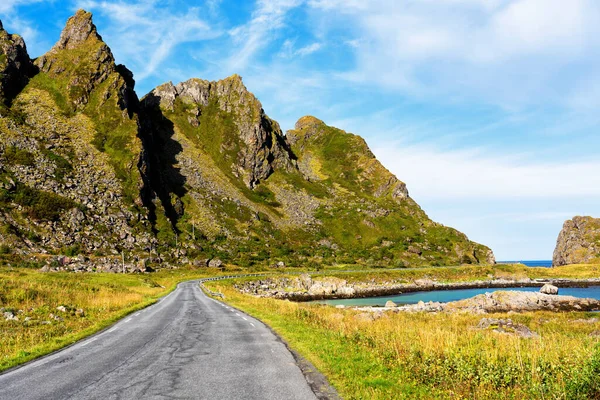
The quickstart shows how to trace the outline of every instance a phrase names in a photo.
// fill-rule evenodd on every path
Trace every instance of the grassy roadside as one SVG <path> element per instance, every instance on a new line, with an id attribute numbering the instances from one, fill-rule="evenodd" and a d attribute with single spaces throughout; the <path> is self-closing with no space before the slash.
<path id="1" fill-rule="evenodd" d="M 108 274 L 42 273 L 33 269 L 1 267 L 0 272 L 0 352 L 0 372 L 66 346 L 109 326 L 126 315 L 154 303 L 158 299 L 173 290 L 180 281 L 216 275 L 217 271 L 195 270 L 166 270 L 151 274 L 136 275 L 128 274 Z M 12 314 L 17 320 L 6 320 L 6 313 Z M 58 310 L 58 306 L 65 306 L 65 311 Z"/>
<path id="2" fill-rule="evenodd" d="M 556 313 L 544 312 L 482 315 L 462 314 L 389 314 L 376 320 L 350 309 L 339 309 L 321 305 L 252 297 L 240 293 L 232 288 L 233 281 L 219 281 L 206 284 L 211 289 L 225 294 L 227 302 L 262 320 L 269 325 L 322 372 L 346 399 L 457 398 L 520 399 L 524 398 L 575 399 L 600 398 L 600 325 L 597 313 Z M 496 276 L 540 278 L 544 277 L 583 278 L 599 277 L 600 266 L 570 266 L 549 270 L 507 265 L 491 272 Z M 528 339 L 476 328 L 482 317 L 495 318 L 509 318 L 537 333 L 539 337 Z M 485 269 L 479 272 L 468 267 L 457 271 L 432 269 L 430 278 L 444 280 L 462 274 L 462 280 L 488 278 Z M 344 278 L 367 280 L 389 280 L 391 275 L 408 279 L 413 271 L 350 273 Z"/>

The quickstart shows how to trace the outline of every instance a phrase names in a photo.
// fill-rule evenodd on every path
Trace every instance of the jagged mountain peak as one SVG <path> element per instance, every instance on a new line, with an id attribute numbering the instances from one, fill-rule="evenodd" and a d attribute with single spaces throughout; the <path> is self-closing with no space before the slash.
<path id="1" fill-rule="evenodd" d="M 287 132 L 286 137 L 298 159 L 298 167 L 307 180 L 330 180 L 348 189 L 378 197 L 384 197 L 389 196 L 395 200 L 402 201 L 410 198 L 405 184 L 398 179 L 379 162 L 369 148 L 366 142 L 362 137 L 328 125 L 318 118 L 311 116 L 306 116 L 299 119 L 294 129 Z"/>
<path id="2" fill-rule="evenodd" d="M 141 100 L 145 108 L 152 109 L 158 106 L 165 112 L 179 115 L 186 113 L 187 129 L 198 132 L 194 140 L 207 141 L 203 146 L 211 149 L 211 157 L 220 163 L 225 162 L 228 166 L 226 171 L 237 179 L 241 179 L 248 188 L 252 188 L 269 177 L 276 167 L 287 170 L 293 169 L 291 157 L 286 147 L 282 132 L 278 124 L 266 115 L 259 100 L 247 89 L 239 75 L 233 75 L 222 80 L 210 81 L 193 78 L 175 85 L 171 82 L 158 86 Z"/>
<path id="3" fill-rule="evenodd" d="M 76 12 L 76 14 L 68 19 L 65 27 L 62 32 L 59 40 L 53 48 L 53 50 L 68 49 L 76 48 L 89 39 L 102 41 L 101 37 L 97 32 L 96 26 L 94 25 L 91 13 L 81 9 Z"/>
<path id="4" fill-rule="evenodd" d="M 66 87 L 70 104 L 77 110 L 82 110 L 89 103 L 92 92 L 107 81 L 111 83 L 104 96 L 103 102 L 114 94 L 119 92 L 120 104 L 121 109 L 127 108 L 133 103 L 137 103 L 137 97 L 133 92 L 134 81 L 132 73 L 122 65 L 116 65 L 114 57 L 109 47 L 102 39 L 92 21 L 92 14 L 80 9 L 76 14 L 68 19 L 59 39 L 50 51 L 37 59 L 35 63 L 39 70 Z"/>
<path id="5" fill-rule="evenodd" d="M 162 107 L 172 111 L 176 100 L 178 98 L 185 103 L 195 103 L 203 106 L 207 106 L 211 96 L 218 101 L 221 109 L 230 112 L 239 107 L 251 105 L 260 112 L 262 106 L 258 99 L 247 89 L 239 75 L 235 74 L 220 80 L 212 81 L 196 78 L 192 78 L 177 84 L 170 82 L 165 83 L 157 87 L 144 97 L 144 101 L 150 104 L 154 104 L 158 103 Z"/>

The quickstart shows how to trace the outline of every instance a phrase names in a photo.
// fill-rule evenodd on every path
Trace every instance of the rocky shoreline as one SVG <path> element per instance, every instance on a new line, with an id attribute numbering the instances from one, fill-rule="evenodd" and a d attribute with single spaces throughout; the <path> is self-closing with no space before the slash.
<path id="1" fill-rule="evenodd" d="M 365 312 L 377 313 L 388 312 L 457 312 L 477 314 L 534 311 L 595 311 L 600 310 L 600 300 L 589 298 L 579 298 L 571 296 L 554 295 L 536 292 L 504 291 L 498 291 L 479 295 L 466 299 L 447 303 L 431 302 L 397 306 L 387 303 L 385 307 L 351 307 L 354 309 Z"/>
<path id="2" fill-rule="evenodd" d="M 503 279 L 495 279 L 460 282 L 440 282 L 429 279 L 418 279 L 411 282 L 401 283 L 394 281 L 379 283 L 369 282 L 349 283 L 345 280 L 333 277 L 329 277 L 313 280 L 311 276 L 305 273 L 297 278 L 268 278 L 234 285 L 240 292 L 260 297 L 265 297 L 303 302 L 317 300 L 363 298 L 393 295 L 405 293 L 425 291 L 487 288 L 492 289 L 514 287 L 543 287 L 546 283 L 559 287 L 577 287 L 600 286 L 600 278 L 582 279 Z"/>

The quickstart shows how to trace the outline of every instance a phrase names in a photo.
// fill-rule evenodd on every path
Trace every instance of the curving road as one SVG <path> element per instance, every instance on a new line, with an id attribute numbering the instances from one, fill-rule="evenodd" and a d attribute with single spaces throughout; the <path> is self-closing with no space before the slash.
<path id="1" fill-rule="evenodd" d="M 158 303 L 124 319 L 109 329 L 64 350 L 0 376 L 0 399 L 22 400 L 45 399 L 269 399 L 303 400 L 316 398 L 289 350 L 266 326 L 249 316 L 207 297 L 200 289 L 196 281 L 181 283 L 177 289 Z"/>

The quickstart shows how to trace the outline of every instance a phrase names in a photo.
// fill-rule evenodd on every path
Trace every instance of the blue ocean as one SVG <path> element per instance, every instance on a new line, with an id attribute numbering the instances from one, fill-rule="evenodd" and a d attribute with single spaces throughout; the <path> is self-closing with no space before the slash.
<path id="1" fill-rule="evenodd" d="M 520 263 L 525 265 L 529 267 L 543 267 L 547 268 L 552 267 L 552 260 L 515 260 L 513 261 L 497 261 L 498 264 L 505 264 L 503 263 L 509 264 Z"/>

